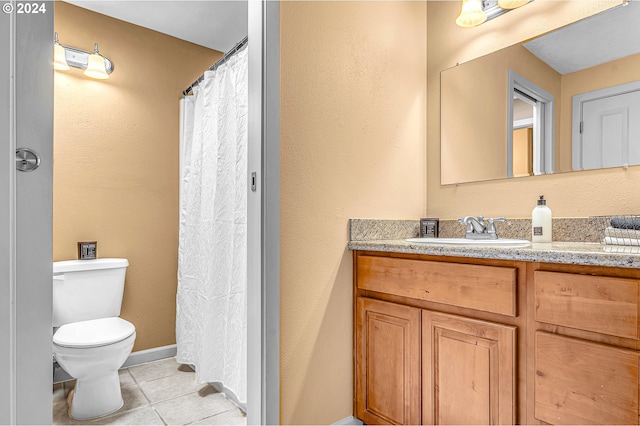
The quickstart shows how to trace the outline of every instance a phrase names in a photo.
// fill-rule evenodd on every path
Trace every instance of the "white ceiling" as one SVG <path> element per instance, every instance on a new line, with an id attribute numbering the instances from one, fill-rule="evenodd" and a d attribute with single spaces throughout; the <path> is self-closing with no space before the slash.
<path id="1" fill-rule="evenodd" d="M 192 1 L 174 0 L 145 0 L 141 1 L 123 0 L 64 0 L 69 3 L 109 16 L 222 52 L 227 52 L 248 34 L 247 0 L 233 0 L 229 1 L 209 0 Z"/>
<path id="2" fill-rule="evenodd" d="M 562 75 L 604 63 L 640 52 L 640 2 L 636 1 L 623 6 L 617 7 L 535 39 L 523 45 L 531 52 L 551 66 Z"/>

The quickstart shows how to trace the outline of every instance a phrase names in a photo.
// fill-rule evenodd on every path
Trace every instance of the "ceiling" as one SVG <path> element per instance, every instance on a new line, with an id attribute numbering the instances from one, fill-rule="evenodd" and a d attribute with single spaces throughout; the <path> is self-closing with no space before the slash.
<path id="1" fill-rule="evenodd" d="M 142 1 L 120 0 L 64 0 L 68 3 L 178 38 L 222 52 L 227 52 L 232 48 L 248 34 L 247 0 L 218 1 L 220 0 L 196 1 L 170 0 L 160 1 L 154 0 Z"/>
<path id="2" fill-rule="evenodd" d="M 624 6 L 620 6 L 545 35 L 524 44 L 531 52 L 551 66 L 562 75 L 604 63 L 640 52 L 640 2 L 635 1 Z"/>

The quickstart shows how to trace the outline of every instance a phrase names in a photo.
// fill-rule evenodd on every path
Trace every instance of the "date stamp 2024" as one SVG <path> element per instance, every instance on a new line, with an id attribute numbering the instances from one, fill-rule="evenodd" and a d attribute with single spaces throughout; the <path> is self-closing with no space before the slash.
<path id="1" fill-rule="evenodd" d="M 46 3 L 42 2 L 24 2 L 10 3 L 6 2 L 2 6 L 3 13 L 10 14 L 14 12 L 17 14 L 43 14 L 47 12 Z"/>

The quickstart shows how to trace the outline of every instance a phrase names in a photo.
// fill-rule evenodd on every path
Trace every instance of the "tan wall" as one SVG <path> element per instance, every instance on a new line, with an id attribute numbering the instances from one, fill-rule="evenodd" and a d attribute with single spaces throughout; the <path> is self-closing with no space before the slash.
<path id="1" fill-rule="evenodd" d="M 556 122 L 560 121 L 560 109 L 561 79 L 558 73 L 523 47 L 517 44 L 449 69 L 441 73 L 442 96 L 441 100 L 442 182 L 448 184 L 503 178 L 507 176 L 507 108 L 509 69 L 544 89 L 555 97 L 557 108 L 554 112 Z"/>
<path id="2" fill-rule="evenodd" d="M 114 62 L 115 70 L 108 81 L 99 81 L 86 78 L 79 69 L 55 73 L 54 126 L 54 260 L 75 259 L 77 241 L 98 240 L 98 257 L 124 257 L 130 260 L 121 316 L 135 324 L 137 330 L 136 351 L 175 343 L 175 300 L 177 267 L 179 134 L 179 101 L 182 91 L 219 57 L 221 53 L 95 13 L 61 2 L 55 2 L 55 28 L 63 44 L 89 51 L 97 40 L 101 52 Z"/>
<path id="3" fill-rule="evenodd" d="M 562 97 L 565 101 L 562 105 L 561 142 L 561 170 L 570 170 L 572 166 L 571 148 L 572 132 L 572 97 L 575 95 L 617 85 L 640 80 L 640 53 L 630 56 L 562 76 Z"/>
<path id="4" fill-rule="evenodd" d="M 537 195 L 544 194 L 555 217 L 570 217 L 640 211 L 640 197 L 634 196 L 640 184 L 640 167 L 631 167 L 627 170 L 617 169 L 577 172 L 466 184 L 440 186 L 440 71 L 454 65 L 505 47 L 547 31 L 591 15 L 621 2 L 617 0 L 605 1 L 576 1 L 536 1 L 473 29 L 458 28 L 454 22 L 459 10 L 459 2 L 437 1 L 428 1 L 428 82 L 427 86 L 428 100 L 427 164 L 428 176 L 428 215 L 443 218 L 455 218 L 469 214 L 489 216 L 529 217 Z"/>
<path id="5" fill-rule="evenodd" d="M 281 385 L 281 421 L 286 424 L 329 424 L 352 415 L 352 257 L 346 247 L 348 218 L 353 217 L 419 217 L 425 210 L 426 22 L 426 3 L 410 2 L 283 2 L 280 7 L 281 29 Z"/>

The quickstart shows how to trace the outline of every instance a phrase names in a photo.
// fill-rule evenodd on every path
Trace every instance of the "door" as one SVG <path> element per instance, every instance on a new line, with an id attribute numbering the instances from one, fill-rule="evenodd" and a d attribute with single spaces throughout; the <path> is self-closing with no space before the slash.
<path id="1" fill-rule="evenodd" d="M 514 177 L 514 142 L 513 138 L 515 129 L 522 127 L 526 119 L 532 128 L 532 155 L 531 167 L 534 175 L 553 173 L 554 167 L 554 96 L 538 85 L 509 69 L 508 75 L 507 132 L 507 177 Z M 526 103 L 528 111 L 521 109 Z M 526 116 L 520 116 L 524 112 Z"/>
<path id="2" fill-rule="evenodd" d="M 52 68 L 53 2 L 37 2 L 38 8 L 16 1 L 5 1 L 0 16 L 0 103 L 0 198 L 0 340 L 0 378 L 0 424 L 51 424 L 52 374 L 51 334 L 52 202 L 53 73 Z M 30 148 L 40 156 L 40 165 L 36 170 L 28 172 L 16 171 L 16 148 Z"/>
<path id="3" fill-rule="evenodd" d="M 561 336 L 543 332 L 535 332 L 535 418 L 549 424 L 638 424 L 638 352 Z"/>
<path id="4" fill-rule="evenodd" d="M 428 424 L 474 424 L 515 424 L 515 348 L 516 328 L 457 316 L 433 312 L 424 310 L 422 314 L 422 361 L 423 423 Z"/>
<path id="5" fill-rule="evenodd" d="M 356 372 L 356 416 L 367 424 L 420 424 L 420 309 L 366 298 L 358 298 L 356 309 Z"/>
<path id="6" fill-rule="evenodd" d="M 598 91 L 577 96 L 578 101 L 574 100 L 574 107 L 579 109 L 579 118 L 574 118 L 574 138 L 578 138 L 578 146 L 574 143 L 573 161 L 575 170 L 589 169 L 640 164 L 640 108 L 640 87 L 633 90 L 638 83 L 624 85 L 602 91 Z"/>

